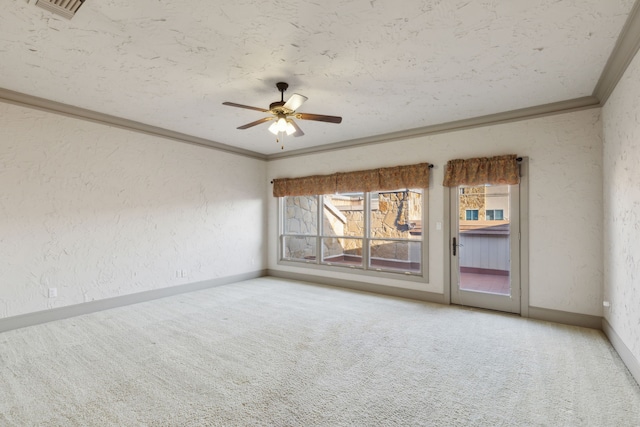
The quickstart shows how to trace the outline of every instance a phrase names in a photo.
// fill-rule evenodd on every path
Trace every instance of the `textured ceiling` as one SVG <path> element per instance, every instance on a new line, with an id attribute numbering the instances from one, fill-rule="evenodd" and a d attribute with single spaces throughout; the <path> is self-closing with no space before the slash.
<path id="1" fill-rule="evenodd" d="M 285 150 L 297 150 L 577 98 L 591 95 L 633 5 L 633 0 L 503 0 L 351 1 L 237 0 L 232 2 L 151 0 L 87 0 L 70 22 L 35 6 L 35 0 L 11 0 L 0 14 L 0 88 L 35 96 L 265 154 L 281 151 L 266 123 L 244 131 L 235 128 L 263 117 L 263 113 L 220 105 L 224 100 L 264 108 L 280 98 L 274 83 L 284 80 L 291 85 L 284 97 L 298 92 L 310 98 L 298 111 L 343 116 L 342 124 L 297 121 L 307 135 L 299 138 L 284 138 Z"/>

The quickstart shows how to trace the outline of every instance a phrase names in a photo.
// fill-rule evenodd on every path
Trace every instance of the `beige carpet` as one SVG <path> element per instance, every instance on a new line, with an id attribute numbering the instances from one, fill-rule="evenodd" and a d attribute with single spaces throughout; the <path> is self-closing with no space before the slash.
<path id="1" fill-rule="evenodd" d="M 529 320 L 513 316 L 411 301 L 269 278 L 264 278 L 111 310 L 0 334 L 0 426 L 502 426 L 640 426 L 640 389 L 601 332 Z"/>

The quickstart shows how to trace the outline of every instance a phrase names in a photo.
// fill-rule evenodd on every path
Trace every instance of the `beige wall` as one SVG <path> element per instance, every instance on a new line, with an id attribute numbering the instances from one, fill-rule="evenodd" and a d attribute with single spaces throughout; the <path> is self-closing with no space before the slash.
<path id="1" fill-rule="evenodd" d="M 604 300 L 610 301 L 612 307 L 604 312 L 604 316 L 633 354 L 636 360 L 640 364 L 640 54 L 636 56 L 603 109 L 604 149 L 604 243 L 605 265 Z"/>
<path id="2" fill-rule="evenodd" d="M 426 162 L 436 164 L 432 172 L 428 197 L 429 211 L 428 223 L 424 228 L 428 231 L 429 279 L 422 284 L 402 280 L 359 276 L 345 272 L 323 271 L 319 273 L 299 267 L 278 265 L 277 252 L 277 204 L 273 197 L 269 203 L 269 269 L 323 276 L 440 293 L 450 284 L 445 282 L 444 232 L 435 226 L 444 221 L 444 206 L 443 167 L 449 159 L 514 153 L 529 157 L 530 223 L 530 305 L 545 308 L 598 316 L 602 314 L 601 298 L 603 274 L 602 233 L 602 149 L 600 109 L 592 109 L 540 118 L 370 145 L 271 161 L 267 164 L 269 178 L 291 177 Z"/>
<path id="3" fill-rule="evenodd" d="M 367 277 L 369 283 L 442 293 L 449 284 L 444 282 L 444 233 L 435 226 L 444 221 L 443 167 L 448 159 L 513 153 L 529 157 L 530 209 L 530 302 L 532 306 L 601 316 L 603 269 L 602 234 L 602 148 L 600 110 L 596 109 L 353 148 L 265 162 L 7 104 L 0 104 L 0 176 L 3 190 L 0 194 L 1 267 L 0 318 L 125 294 L 261 270 L 266 268 L 310 274 L 308 269 L 277 265 L 277 210 L 267 178 L 286 177 L 425 162 L 435 163 L 428 195 L 429 213 L 428 221 L 429 279 L 423 283 Z M 627 116 L 627 137 L 610 136 L 609 151 L 633 147 L 635 116 Z M 616 108 L 627 110 L 634 101 L 618 90 L 607 107 L 609 116 L 618 116 Z M 608 186 L 615 187 L 636 177 L 624 167 L 608 174 Z M 357 275 L 323 271 L 321 276 L 366 281 Z M 48 287 L 58 287 L 59 298 L 50 299 L 46 296 Z M 625 317 L 611 318 L 613 323 L 633 321 L 633 311 Z M 623 294 L 638 298 L 629 284 Z M 625 162 L 638 164 L 631 150 Z M 268 237 L 263 219 L 268 211 Z M 608 273 L 609 285 L 619 280 Z M 632 213 L 634 199 L 625 206 Z M 176 271 L 184 271 L 184 277 L 176 277 Z"/>
<path id="4" fill-rule="evenodd" d="M 260 271 L 265 268 L 266 162 L 36 110 L 0 103 L 0 318 L 160 288 Z M 48 298 L 48 288 L 57 288 L 58 298 Z"/>

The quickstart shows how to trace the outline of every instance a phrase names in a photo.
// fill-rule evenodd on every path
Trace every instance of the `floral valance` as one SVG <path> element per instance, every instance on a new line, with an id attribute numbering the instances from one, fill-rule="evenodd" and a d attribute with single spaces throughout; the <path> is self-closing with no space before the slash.
<path id="1" fill-rule="evenodd" d="M 465 160 L 461 159 L 450 160 L 446 165 L 443 185 L 447 187 L 454 187 L 460 185 L 480 185 L 487 184 L 498 185 L 500 184 L 507 185 L 519 184 L 519 169 L 517 159 L 517 155 L 504 155 L 488 158 L 474 158 Z"/>
<path id="2" fill-rule="evenodd" d="M 429 184 L 429 171 L 431 166 L 428 162 L 413 165 L 392 167 L 325 175 L 319 175 L 297 178 L 282 178 L 273 180 L 273 196 L 277 197 L 354 192 L 381 191 L 405 188 L 427 188 Z"/>

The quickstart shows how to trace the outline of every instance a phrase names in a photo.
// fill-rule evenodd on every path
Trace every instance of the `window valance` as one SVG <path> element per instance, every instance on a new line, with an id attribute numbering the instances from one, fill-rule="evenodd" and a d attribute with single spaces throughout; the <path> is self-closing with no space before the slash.
<path id="1" fill-rule="evenodd" d="M 519 183 L 519 171 L 517 155 L 505 155 L 488 158 L 456 159 L 448 162 L 445 169 L 443 186 L 450 187 L 454 187 L 460 185 L 477 185 L 490 184 L 494 185 L 503 184 L 513 185 Z"/>
<path id="2" fill-rule="evenodd" d="M 429 171 L 432 166 L 428 163 L 421 163 L 416 165 L 400 166 L 325 175 L 319 175 L 297 178 L 282 178 L 273 180 L 273 197 L 342 193 L 347 192 L 359 192 L 393 190 L 403 188 L 427 188 L 429 184 Z"/>

